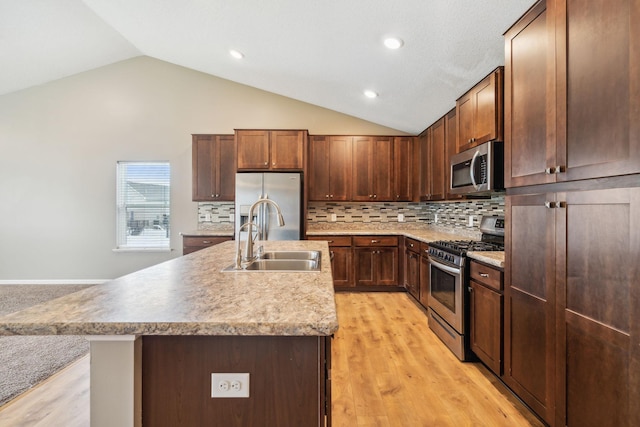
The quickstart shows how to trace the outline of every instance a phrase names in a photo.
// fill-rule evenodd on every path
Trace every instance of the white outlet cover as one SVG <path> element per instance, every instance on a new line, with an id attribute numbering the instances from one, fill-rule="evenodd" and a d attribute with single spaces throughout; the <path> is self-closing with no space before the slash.
<path id="1" fill-rule="evenodd" d="M 250 373 L 211 373 L 211 398 L 246 398 L 250 397 Z M 226 386 L 220 387 L 221 382 Z"/>

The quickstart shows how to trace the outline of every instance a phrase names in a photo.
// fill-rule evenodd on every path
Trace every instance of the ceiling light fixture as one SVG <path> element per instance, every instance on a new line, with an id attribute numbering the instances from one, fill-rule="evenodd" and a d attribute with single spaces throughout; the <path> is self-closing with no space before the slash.
<path id="1" fill-rule="evenodd" d="M 230 51 L 229 49 L 229 54 L 233 57 L 237 59 L 242 59 L 244 56 L 244 54 L 236 50 L 232 49 Z"/>
<path id="2" fill-rule="evenodd" d="M 378 93 L 372 90 L 365 90 L 364 93 L 365 96 L 372 99 L 378 97 Z"/>
<path id="3" fill-rule="evenodd" d="M 384 44 L 387 48 L 392 49 L 398 49 L 403 46 L 404 43 L 402 39 L 394 37 L 389 37 L 384 40 Z"/>

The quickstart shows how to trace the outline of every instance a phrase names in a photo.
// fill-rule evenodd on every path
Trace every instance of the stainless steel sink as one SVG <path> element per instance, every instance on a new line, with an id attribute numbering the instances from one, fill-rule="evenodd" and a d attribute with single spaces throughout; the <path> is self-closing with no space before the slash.
<path id="1" fill-rule="evenodd" d="M 246 267 L 245 271 L 320 271 L 320 260 L 298 259 L 257 259 Z"/>
<path id="2" fill-rule="evenodd" d="M 321 252 L 319 251 L 310 250 L 306 251 L 302 250 L 303 251 L 271 251 L 263 253 L 259 258 L 265 260 L 273 259 L 292 260 L 319 260 Z"/>

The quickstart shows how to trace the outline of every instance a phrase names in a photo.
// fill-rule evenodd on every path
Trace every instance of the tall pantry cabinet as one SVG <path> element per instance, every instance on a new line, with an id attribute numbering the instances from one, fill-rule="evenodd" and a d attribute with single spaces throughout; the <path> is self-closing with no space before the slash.
<path id="1" fill-rule="evenodd" d="M 505 382 L 551 426 L 640 426 L 640 272 L 640 155 L 640 25 L 640 2 L 636 0 L 549 0 L 536 3 L 505 35 L 505 182 L 507 189 L 505 212 L 507 218 L 505 280 Z"/>

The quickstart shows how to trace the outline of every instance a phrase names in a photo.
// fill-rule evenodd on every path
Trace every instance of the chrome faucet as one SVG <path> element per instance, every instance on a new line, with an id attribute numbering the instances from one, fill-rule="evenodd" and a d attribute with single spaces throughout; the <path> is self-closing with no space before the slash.
<path id="1" fill-rule="evenodd" d="M 249 221 L 241 226 L 238 231 L 237 244 L 236 265 L 236 269 L 242 269 L 242 264 L 253 262 L 256 258 L 253 252 L 253 239 L 251 233 L 251 227 L 255 227 L 258 232 L 257 234 L 260 235 L 259 228 L 252 220 L 254 216 L 254 211 L 256 207 L 262 204 L 270 204 L 276 209 L 278 220 L 278 225 L 281 227 L 285 225 L 284 219 L 279 205 L 273 200 L 266 198 L 260 198 L 254 203 L 250 207 L 248 215 Z M 240 245 L 240 232 L 245 226 L 249 226 L 249 234 L 247 238 L 244 258 L 241 254 Z M 264 226 L 264 223 L 259 225 Z"/>

